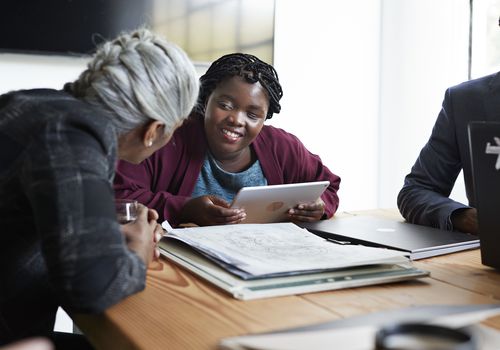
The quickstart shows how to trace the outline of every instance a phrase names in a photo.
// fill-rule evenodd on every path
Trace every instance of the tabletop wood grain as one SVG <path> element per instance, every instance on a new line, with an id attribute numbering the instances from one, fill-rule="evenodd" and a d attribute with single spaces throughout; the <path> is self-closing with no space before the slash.
<path id="1" fill-rule="evenodd" d="M 431 277 L 420 280 L 357 288 L 247 301 L 241 301 L 234 299 L 220 290 L 189 272 L 164 259 L 152 265 L 148 271 L 147 286 L 145 290 L 124 300 L 100 315 L 73 315 L 75 322 L 98 349 L 216 349 L 220 339 L 226 337 L 307 325 L 379 311 L 418 305 L 452 305 L 500 303 L 500 273 L 481 264 L 479 249 L 415 261 L 416 266 L 431 272 Z M 379 209 L 364 212 L 342 213 L 338 216 L 361 215 L 370 215 L 402 220 L 394 209 Z M 500 316 L 488 320 L 484 323 L 500 330 Z"/>

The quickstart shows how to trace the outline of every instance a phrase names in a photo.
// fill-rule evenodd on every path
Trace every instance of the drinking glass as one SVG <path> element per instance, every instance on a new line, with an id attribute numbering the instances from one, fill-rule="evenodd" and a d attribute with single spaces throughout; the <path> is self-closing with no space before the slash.
<path id="1" fill-rule="evenodd" d="M 115 200 L 117 219 L 120 224 L 126 224 L 136 220 L 137 216 L 138 203 L 136 200 L 122 199 Z"/>

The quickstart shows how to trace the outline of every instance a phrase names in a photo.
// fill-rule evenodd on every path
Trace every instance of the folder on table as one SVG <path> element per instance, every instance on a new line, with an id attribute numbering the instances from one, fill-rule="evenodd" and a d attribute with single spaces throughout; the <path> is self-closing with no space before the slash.
<path id="1" fill-rule="evenodd" d="M 235 298 L 244 300 L 354 287 L 413 279 L 428 276 L 428 272 L 415 268 L 402 253 L 386 249 L 357 246 L 342 246 L 321 238 L 291 223 L 275 223 L 273 224 L 245 224 L 173 229 L 161 239 L 159 245 L 162 255 L 212 283 L 229 293 Z"/>

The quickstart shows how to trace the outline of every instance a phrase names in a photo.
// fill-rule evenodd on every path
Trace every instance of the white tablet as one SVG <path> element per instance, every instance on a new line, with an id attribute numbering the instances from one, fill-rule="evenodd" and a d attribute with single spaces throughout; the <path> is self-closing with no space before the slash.
<path id="1" fill-rule="evenodd" d="M 287 211 L 300 203 L 305 203 L 312 202 L 319 198 L 329 185 L 329 181 L 312 182 L 276 185 L 245 187 L 240 190 L 235 197 L 230 208 L 244 208 L 248 217 L 241 223 L 264 223 L 288 221 Z"/>

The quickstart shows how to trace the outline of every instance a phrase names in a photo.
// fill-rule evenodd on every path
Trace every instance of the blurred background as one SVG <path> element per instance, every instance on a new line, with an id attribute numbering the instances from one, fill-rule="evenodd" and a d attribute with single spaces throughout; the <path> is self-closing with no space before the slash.
<path id="1" fill-rule="evenodd" d="M 0 17 L 0 93 L 22 88 L 46 87 L 61 88 L 65 82 L 75 79 L 85 66 L 95 44 L 112 37 L 121 31 L 146 24 L 186 50 L 202 74 L 212 60 L 226 53 L 240 51 L 254 54 L 276 67 L 284 90 L 281 113 L 267 123 L 283 128 L 299 137 L 312 152 L 320 155 L 326 165 L 343 179 L 339 190 L 341 211 L 377 208 L 395 208 L 398 190 L 429 136 L 439 112 L 446 88 L 469 79 L 496 72 L 500 65 L 500 0 L 314 0 L 300 1 L 278 0 L 40 0 L 9 0 L 3 2 Z M 466 202 L 461 175 L 452 194 L 453 199 Z"/>
<path id="2" fill-rule="evenodd" d="M 500 61 L 500 0 L 318 0 L 298 1 L 276 0 L 54 0 L 41 2 L 37 0 L 10 0 L 4 2 L 0 18 L 0 28 L 4 34 L 0 37 L 0 93 L 21 88 L 46 87 L 61 88 L 66 81 L 74 80 L 84 67 L 95 45 L 123 31 L 145 24 L 185 49 L 202 75 L 210 62 L 224 54 L 238 51 L 254 54 L 275 66 L 283 86 L 282 112 L 267 122 L 297 135 L 312 152 L 319 154 L 327 166 L 342 177 L 340 196 L 340 210 L 350 210 L 396 206 L 396 196 L 418 153 L 427 140 L 439 111 L 446 87 L 497 71 Z M 466 201 L 461 176 L 452 195 L 457 200 Z"/>

